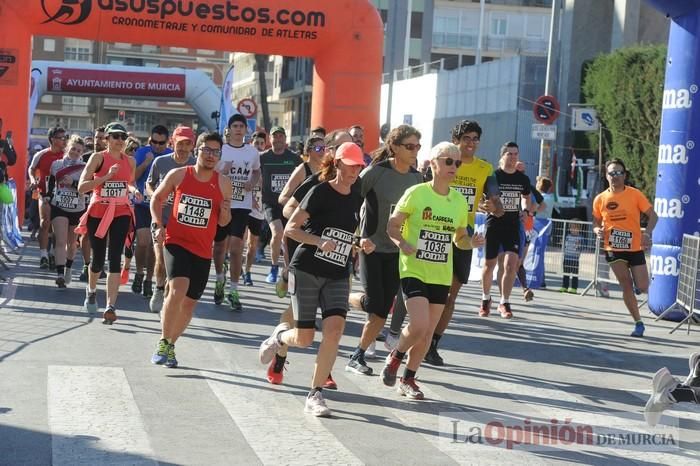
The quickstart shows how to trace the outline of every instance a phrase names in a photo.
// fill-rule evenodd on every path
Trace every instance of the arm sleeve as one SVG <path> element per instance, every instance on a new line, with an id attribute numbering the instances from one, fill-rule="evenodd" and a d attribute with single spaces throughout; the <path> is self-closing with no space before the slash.
<path id="1" fill-rule="evenodd" d="M 360 194 L 364 199 L 371 190 L 373 188 L 376 181 L 376 174 L 378 170 L 372 167 L 368 167 L 361 172 L 360 177 L 360 188 Z"/>
<path id="2" fill-rule="evenodd" d="M 307 212 L 311 216 L 316 212 L 318 212 L 320 205 L 322 201 L 321 196 L 317 194 L 318 192 L 318 186 L 314 186 L 308 191 L 300 203 L 299 207 Z"/>

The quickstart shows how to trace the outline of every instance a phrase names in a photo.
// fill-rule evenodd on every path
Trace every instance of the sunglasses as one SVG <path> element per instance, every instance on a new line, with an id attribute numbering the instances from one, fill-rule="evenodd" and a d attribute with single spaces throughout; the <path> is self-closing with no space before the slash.
<path id="1" fill-rule="evenodd" d="M 124 133 L 113 133 L 109 135 L 112 138 L 116 140 L 119 139 L 123 141 L 124 141 L 128 139 L 128 135 Z"/>
<path id="2" fill-rule="evenodd" d="M 68 139 L 68 136 L 62 135 L 64 136 L 55 136 L 51 139 L 59 140 L 63 140 L 64 141 Z"/>
<path id="3" fill-rule="evenodd" d="M 321 153 L 325 151 L 326 147 L 324 146 L 314 146 L 312 150 L 317 153 Z"/>
<path id="4" fill-rule="evenodd" d="M 216 157 L 220 157 L 221 155 L 221 150 L 217 149 L 212 149 L 208 147 L 204 146 L 199 149 L 200 153 L 204 155 L 212 155 Z"/>
<path id="5" fill-rule="evenodd" d="M 163 145 L 167 144 L 167 139 L 162 141 L 151 139 L 151 144 L 154 145 Z"/>
<path id="6" fill-rule="evenodd" d="M 397 145 L 405 147 L 407 150 L 411 151 L 415 151 L 420 150 L 422 146 L 421 145 L 420 143 L 416 144 L 412 143 L 407 143 L 403 144 L 399 144 Z"/>
<path id="7" fill-rule="evenodd" d="M 621 170 L 616 170 L 608 172 L 607 173 L 608 175 L 612 177 L 620 177 L 625 175 L 625 172 Z"/>
<path id="8" fill-rule="evenodd" d="M 452 158 L 448 157 L 436 157 L 439 159 L 444 160 L 445 165 L 447 166 L 451 166 L 454 164 L 456 168 L 458 168 L 462 165 L 462 161 L 460 160 L 456 160 Z"/>

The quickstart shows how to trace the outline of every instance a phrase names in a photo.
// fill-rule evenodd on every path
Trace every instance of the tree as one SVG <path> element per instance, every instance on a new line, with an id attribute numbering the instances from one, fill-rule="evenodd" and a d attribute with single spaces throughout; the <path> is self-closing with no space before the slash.
<path id="1" fill-rule="evenodd" d="M 657 168 L 658 147 L 661 121 L 661 109 L 665 68 L 666 46 L 653 45 L 620 49 L 609 54 L 601 55 L 585 66 L 582 88 L 584 101 L 596 108 L 600 122 L 603 126 L 603 153 L 605 159 L 618 158 L 622 160 L 632 175 L 632 179 L 636 186 L 650 198 L 654 196 Z M 588 137 L 591 147 L 598 151 L 598 133 L 589 133 Z"/>

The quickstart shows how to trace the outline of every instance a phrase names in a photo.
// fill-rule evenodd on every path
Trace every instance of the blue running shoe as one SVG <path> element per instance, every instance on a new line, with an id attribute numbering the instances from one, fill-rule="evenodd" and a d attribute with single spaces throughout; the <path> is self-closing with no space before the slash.
<path id="1" fill-rule="evenodd" d="M 168 346 L 167 356 L 166 360 L 164 364 L 164 367 L 169 368 L 177 368 L 178 364 L 178 362 L 175 355 L 175 345 L 171 343 Z"/>
<path id="2" fill-rule="evenodd" d="M 266 282 L 269 284 L 276 284 L 278 279 L 279 266 L 276 265 L 272 265 L 269 273 L 266 278 Z"/>
<path id="3" fill-rule="evenodd" d="M 168 353 L 169 345 L 168 341 L 165 339 L 161 339 L 158 343 L 156 350 L 151 358 L 151 362 L 154 364 L 160 365 L 165 363 L 168 357 Z"/>
<path id="4" fill-rule="evenodd" d="M 643 337 L 644 335 L 645 327 L 642 321 L 635 323 L 635 328 L 633 332 L 631 334 L 632 337 Z"/>
<path id="5" fill-rule="evenodd" d="M 252 280 L 251 273 L 249 272 L 245 272 L 243 275 L 243 281 L 245 286 L 252 286 L 254 285 Z"/>

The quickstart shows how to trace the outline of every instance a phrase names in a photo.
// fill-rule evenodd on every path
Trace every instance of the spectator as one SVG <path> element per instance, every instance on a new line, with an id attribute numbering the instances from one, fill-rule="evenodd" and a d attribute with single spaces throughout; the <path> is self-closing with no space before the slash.
<path id="1" fill-rule="evenodd" d="M 584 239 L 581 235 L 581 226 L 579 223 L 569 223 L 569 231 L 565 238 L 564 243 L 562 286 L 560 292 L 567 292 L 576 295 L 578 286 L 579 258 L 583 248 Z M 577 218 L 573 218 L 573 222 L 581 221 Z"/>

